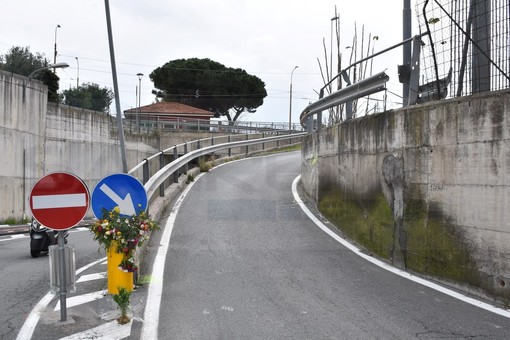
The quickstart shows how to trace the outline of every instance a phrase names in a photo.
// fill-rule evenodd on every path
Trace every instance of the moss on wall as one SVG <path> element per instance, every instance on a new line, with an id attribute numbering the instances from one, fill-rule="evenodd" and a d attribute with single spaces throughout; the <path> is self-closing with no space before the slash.
<path id="1" fill-rule="evenodd" d="M 402 250 L 405 261 L 405 269 L 461 284 L 467 283 L 479 287 L 483 285 L 476 269 L 476 264 L 471 258 L 467 242 L 436 206 L 431 205 L 427 206 L 422 199 L 408 199 L 406 202 L 403 221 L 406 243 Z M 392 261 L 395 234 L 394 233 L 395 224 L 392 211 L 382 192 L 372 194 L 368 197 L 361 198 L 351 194 L 347 194 L 340 188 L 321 191 L 318 205 L 319 211 L 347 237 L 378 256 Z"/>
<path id="2" fill-rule="evenodd" d="M 449 222 L 448 218 L 442 214 L 438 207 L 430 203 L 428 207 L 422 199 L 407 199 L 404 214 L 404 224 L 407 237 L 407 261 L 406 265 L 408 269 L 428 275 L 439 277 L 461 283 L 467 283 L 475 285 L 480 285 L 475 263 L 471 258 L 467 242 L 455 226 Z"/>
<path id="3" fill-rule="evenodd" d="M 393 242 L 393 217 L 392 212 L 381 192 L 368 199 L 359 199 L 351 197 L 347 198 L 341 194 L 341 190 L 327 190 L 320 193 L 318 207 L 321 213 L 349 238 L 381 257 L 389 259 L 391 255 Z"/>

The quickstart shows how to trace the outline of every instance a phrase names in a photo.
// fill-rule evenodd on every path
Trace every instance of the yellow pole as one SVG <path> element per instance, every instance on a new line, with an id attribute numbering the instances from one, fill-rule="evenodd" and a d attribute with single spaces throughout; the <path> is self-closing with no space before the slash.
<path id="1" fill-rule="evenodd" d="M 118 268 L 123 258 L 123 254 L 116 252 L 117 247 L 114 241 L 108 250 L 107 255 L 107 265 L 108 287 L 108 293 L 114 295 L 119 294 L 119 288 L 124 288 L 130 292 L 133 291 L 134 284 L 132 272 L 125 272 Z"/>

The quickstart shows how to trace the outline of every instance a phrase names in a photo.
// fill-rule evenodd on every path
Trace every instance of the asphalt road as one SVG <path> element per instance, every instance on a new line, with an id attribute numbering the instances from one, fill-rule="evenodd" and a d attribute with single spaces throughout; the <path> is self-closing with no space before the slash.
<path id="1" fill-rule="evenodd" d="M 17 233 L 15 237 L 5 236 L 0 236 L 0 340 L 8 340 L 15 339 L 26 318 L 36 304 L 49 290 L 49 259 L 47 255 L 36 258 L 31 258 L 29 245 L 30 241 L 28 233 Z M 98 248 L 89 231 L 82 229 L 72 229 L 67 242 L 75 248 L 76 268 L 80 267 L 104 256 L 105 255 L 97 252 Z"/>
<path id="2" fill-rule="evenodd" d="M 300 153 L 291 153 L 230 163 L 215 169 L 196 182 L 182 203 L 174 224 L 166 260 L 158 331 L 159 339 L 342 339 L 478 338 L 491 339 L 509 338 L 510 330 L 510 319 L 481 309 L 391 273 L 359 257 L 324 233 L 305 215 L 293 199 L 291 183 L 300 172 Z"/>

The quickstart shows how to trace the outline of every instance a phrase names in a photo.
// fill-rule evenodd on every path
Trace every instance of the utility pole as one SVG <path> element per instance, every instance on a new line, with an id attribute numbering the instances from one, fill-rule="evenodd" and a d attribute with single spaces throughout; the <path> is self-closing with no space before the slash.
<path id="1" fill-rule="evenodd" d="M 403 40 L 411 38 L 412 34 L 411 11 L 410 0 L 403 0 Z M 403 62 L 402 66 L 403 70 L 408 70 L 409 74 L 411 70 L 412 47 L 411 42 L 403 44 Z M 403 91 L 402 94 L 403 102 L 403 106 L 408 106 L 409 90 L 409 79 L 404 79 L 402 87 Z"/>

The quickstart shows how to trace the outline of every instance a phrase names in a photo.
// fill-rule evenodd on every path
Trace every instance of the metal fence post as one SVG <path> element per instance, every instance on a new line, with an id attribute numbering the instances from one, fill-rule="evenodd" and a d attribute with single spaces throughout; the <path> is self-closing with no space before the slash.
<path id="1" fill-rule="evenodd" d="M 246 149 L 246 154 L 250 153 L 249 152 L 249 147 L 247 144 Z M 246 136 L 246 140 L 249 140 L 249 135 L 247 132 Z"/>
<path id="2" fill-rule="evenodd" d="M 160 169 L 161 169 L 166 165 L 165 163 L 165 159 L 164 154 L 161 150 L 159 158 L 160 165 Z M 164 182 L 160 185 L 159 189 L 159 193 L 160 197 L 164 197 L 165 195 L 165 186 Z"/>
<path id="3" fill-rule="evenodd" d="M 231 151 L 233 150 L 230 148 L 228 148 L 228 156 L 231 157 L 232 153 Z M 228 143 L 231 143 L 231 135 L 228 135 Z"/>
<path id="4" fill-rule="evenodd" d="M 188 152 L 188 143 L 187 141 L 184 145 L 184 154 L 185 156 Z M 184 166 L 184 170 L 187 175 L 189 168 L 188 169 L 188 164 L 187 162 Z"/>
<path id="5" fill-rule="evenodd" d="M 143 184 L 147 183 L 150 177 L 149 174 L 149 161 L 146 159 L 144 159 L 143 170 Z"/>
<path id="6" fill-rule="evenodd" d="M 178 170 L 174 172 L 173 177 L 173 181 L 174 183 L 178 183 L 179 174 L 179 170 Z M 178 153 L 177 146 L 174 145 L 173 160 L 174 160 L 178 159 Z"/>

